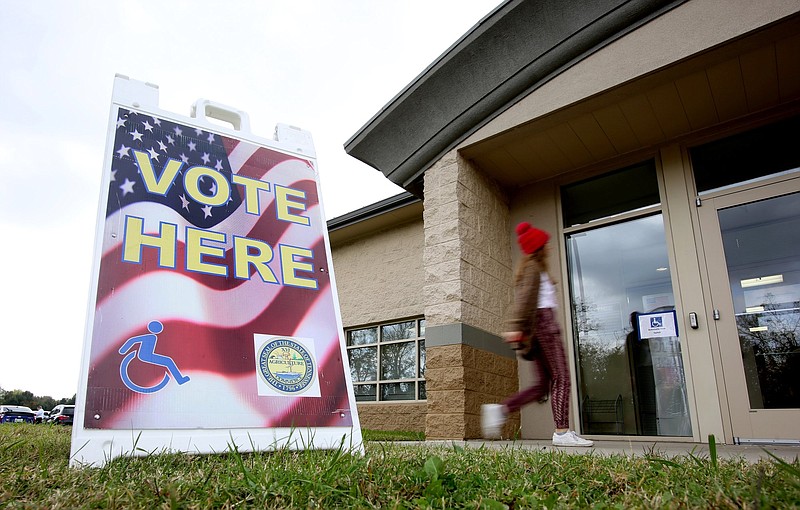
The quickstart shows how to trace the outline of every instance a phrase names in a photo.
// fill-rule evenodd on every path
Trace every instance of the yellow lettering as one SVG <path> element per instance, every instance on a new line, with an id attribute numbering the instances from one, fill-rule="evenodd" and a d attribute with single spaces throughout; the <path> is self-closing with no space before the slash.
<path id="1" fill-rule="evenodd" d="M 228 277 L 229 266 L 233 266 L 234 278 L 250 280 L 251 265 L 265 283 L 279 284 L 316 290 L 319 286 L 318 280 L 314 278 L 313 253 L 311 249 L 286 245 L 280 245 L 278 250 L 274 250 L 269 244 L 261 240 L 234 236 L 232 250 L 233 260 L 229 263 L 225 260 L 227 235 L 222 232 L 186 227 L 186 270 L 217 276 Z M 142 248 L 147 247 L 158 249 L 158 266 L 175 270 L 177 253 L 177 225 L 164 222 L 159 222 L 159 234 L 145 234 L 144 218 L 126 215 L 125 220 L 122 261 L 130 263 L 142 264 Z M 276 251 L 280 254 L 280 281 L 269 265 L 274 259 Z M 210 257 L 218 260 L 208 261 Z"/>
<path id="2" fill-rule="evenodd" d="M 225 251 L 222 247 L 204 245 L 204 241 L 210 241 L 224 243 L 226 238 L 224 233 L 215 232 L 192 228 L 187 228 L 186 235 L 186 270 L 221 276 L 227 276 L 227 266 L 209 263 L 203 260 L 204 255 L 215 257 L 224 257 Z"/>
<path id="3" fill-rule="evenodd" d="M 229 183 L 221 173 L 211 168 L 200 166 L 196 166 L 188 169 L 184 177 L 184 186 L 188 194 L 196 201 L 204 205 L 215 206 L 223 205 L 229 200 L 231 191 Z M 200 191 L 199 184 L 202 177 L 209 177 L 217 184 L 212 189 L 212 195 L 206 195 Z"/>
<path id="4" fill-rule="evenodd" d="M 234 174 L 232 178 L 233 183 L 243 185 L 245 188 L 245 195 L 246 213 L 259 215 L 261 211 L 260 206 L 260 197 L 258 193 L 260 191 L 264 191 L 268 192 L 270 189 L 269 183 L 254 179 Z"/>
<path id="5" fill-rule="evenodd" d="M 175 249 L 177 237 L 177 225 L 161 222 L 159 228 L 159 235 L 143 234 L 143 218 L 126 215 L 125 222 L 123 257 L 124 262 L 141 263 L 142 246 L 150 246 L 159 250 L 159 267 L 175 268 L 176 260 L 176 254 Z"/>
<path id="6" fill-rule="evenodd" d="M 302 202 L 291 200 L 290 197 L 294 197 L 305 198 L 305 192 L 280 186 L 275 186 L 275 191 L 277 207 L 277 215 L 278 219 L 303 225 L 310 226 L 310 218 L 292 213 L 288 210 L 293 209 L 304 211 L 306 210 L 306 204 Z"/>
<path id="7" fill-rule="evenodd" d="M 249 268 L 250 264 L 252 264 L 264 282 L 271 283 L 279 283 L 273 271 L 269 268 L 268 264 L 273 258 L 273 251 L 271 247 L 263 241 L 241 237 L 234 237 L 234 277 L 244 279 L 250 279 Z"/>
<path id="8" fill-rule="evenodd" d="M 284 285 L 315 289 L 319 288 L 317 280 L 310 278 L 304 278 L 297 276 L 296 271 L 300 271 L 313 272 L 313 267 L 311 263 L 297 260 L 298 257 L 312 258 L 313 253 L 310 249 L 295 247 L 284 245 L 280 245 L 281 268 L 283 281 Z"/>
<path id="9" fill-rule="evenodd" d="M 163 169 L 160 177 L 156 177 L 150 158 L 147 152 L 134 150 L 134 157 L 146 188 L 149 193 L 161 195 L 166 195 L 183 163 L 173 159 L 168 160 Z"/>

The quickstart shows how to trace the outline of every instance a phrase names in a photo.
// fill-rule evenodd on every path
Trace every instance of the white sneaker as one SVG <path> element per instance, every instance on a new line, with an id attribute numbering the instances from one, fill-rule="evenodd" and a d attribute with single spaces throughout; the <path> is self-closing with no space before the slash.
<path id="1" fill-rule="evenodd" d="M 499 439 L 501 435 L 503 426 L 506 421 L 506 416 L 503 412 L 503 404 L 486 404 L 481 406 L 481 425 L 483 437 L 487 439 Z"/>
<path id="2" fill-rule="evenodd" d="M 552 439 L 552 443 L 554 446 L 575 447 L 589 447 L 593 446 L 593 441 L 582 438 L 573 431 L 568 431 L 562 434 L 554 432 Z"/>

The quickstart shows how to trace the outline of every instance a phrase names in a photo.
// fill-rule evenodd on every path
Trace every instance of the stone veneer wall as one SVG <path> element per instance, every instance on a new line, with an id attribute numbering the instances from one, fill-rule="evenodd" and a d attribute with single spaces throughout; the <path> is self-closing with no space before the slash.
<path id="1" fill-rule="evenodd" d="M 518 390 L 517 363 L 515 359 L 493 353 L 464 344 L 451 344 L 427 349 L 426 372 L 428 403 L 428 411 L 425 430 L 427 439 L 460 439 L 477 438 L 481 436 L 480 423 L 480 409 L 482 404 L 498 402 Z M 520 428 L 519 414 L 510 416 L 503 433 L 503 437 L 509 438 L 515 437 Z"/>
<path id="2" fill-rule="evenodd" d="M 425 173 L 424 219 L 425 313 L 429 325 L 435 325 L 464 322 L 489 332 L 500 333 L 506 307 L 511 299 L 511 254 L 509 212 L 505 197 L 497 185 L 482 175 L 470 162 L 451 152 Z"/>
<path id="3" fill-rule="evenodd" d="M 511 244 L 509 234 L 509 212 L 506 199 L 499 187 L 480 173 L 471 163 L 452 150 L 426 172 L 424 208 L 425 243 L 424 257 L 425 275 L 424 298 L 427 325 L 426 344 L 426 372 L 428 407 L 426 434 L 429 439 L 456 439 L 480 437 L 480 404 L 498 401 L 518 389 L 517 362 L 504 345 L 499 346 L 505 311 L 512 298 Z M 518 422 L 508 425 L 509 431 L 519 427 Z M 452 328 L 452 324 L 469 327 Z"/>
<path id="4" fill-rule="evenodd" d="M 374 430 L 425 432 L 425 419 L 427 408 L 427 402 L 389 403 L 359 403 L 358 408 L 359 420 L 362 428 Z"/>

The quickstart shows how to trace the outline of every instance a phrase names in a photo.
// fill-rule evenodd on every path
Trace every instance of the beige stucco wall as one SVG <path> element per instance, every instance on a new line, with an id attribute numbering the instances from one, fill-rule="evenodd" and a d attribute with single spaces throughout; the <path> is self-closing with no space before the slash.
<path id="1" fill-rule="evenodd" d="M 510 215 L 512 227 L 522 221 L 527 221 L 552 235 L 547 248 L 549 271 L 556 284 L 559 303 L 559 312 L 556 316 L 562 331 L 562 338 L 565 342 L 569 359 L 573 359 L 571 346 L 567 339 L 566 330 L 563 285 L 566 279 L 562 263 L 561 243 L 559 239 L 558 209 L 559 205 L 557 200 L 558 188 L 552 179 L 517 190 L 510 200 Z M 523 438 L 540 439 L 549 438 L 553 432 L 553 415 L 548 401 L 547 405 L 532 404 L 521 409 L 521 434 Z M 519 384 L 521 388 L 530 386 L 535 382 L 530 364 L 520 360 L 519 365 Z M 578 415 L 576 386 L 574 374 L 572 374 L 572 391 L 570 417 L 572 429 L 576 429 Z M 514 243 L 512 259 L 515 268 L 521 257 L 521 253 Z"/>
<path id="2" fill-rule="evenodd" d="M 343 324 L 345 328 L 423 315 L 424 307 L 422 292 L 424 271 L 422 266 L 423 246 L 424 240 L 422 218 L 383 229 L 350 241 L 338 243 L 332 247 L 332 255 Z M 358 408 L 360 426 L 365 429 L 389 431 L 394 430 L 424 432 L 427 402 L 410 401 L 390 404 L 377 402 L 359 403 Z"/>
<path id="3" fill-rule="evenodd" d="M 424 274 L 422 262 L 424 240 L 422 219 L 372 233 L 349 242 L 338 244 L 332 248 L 334 269 L 344 328 L 423 315 L 425 306 L 422 297 Z"/>

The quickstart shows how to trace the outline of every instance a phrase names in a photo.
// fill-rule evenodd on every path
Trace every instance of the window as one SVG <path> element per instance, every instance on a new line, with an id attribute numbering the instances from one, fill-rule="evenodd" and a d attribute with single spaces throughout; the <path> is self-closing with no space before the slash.
<path id="1" fill-rule="evenodd" d="M 425 400 L 426 395 L 424 375 L 425 369 L 425 319 L 411 319 L 405 321 L 347 330 L 346 334 L 349 364 L 356 398 L 359 402 L 374 401 Z"/>
<path id="2" fill-rule="evenodd" d="M 675 306 L 664 221 L 661 212 L 656 168 L 652 160 L 638 165 L 566 186 L 562 188 L 571 308 L 582 432 L 592 434 L 663 436 L 689 436 L 691 432 L 680 337 L 652 337 L 638 333 L 638 315 L 646 313 L 671 313 Z M 623 213 L 628 215 L 624 218 L 613 217 Z"/>
<path id="3" fill-rule="evenodd" d="M 727 186 L 793 170 L 800 167 L 800 151 L 786 149 L 794 146 L 800 126 L 800 116 L 789 119 L 690 149 L 697 191 L 701 193 L 716 190 Z"/>
<path id="4" fill-rule="evenodd" d="M 572 227 L 619 214 L 659 204 L 660 200 L 654 160 L 650 160 L 600 176 L 563 186 L 561 192 L 564 222 L 564 227 Z"/>

